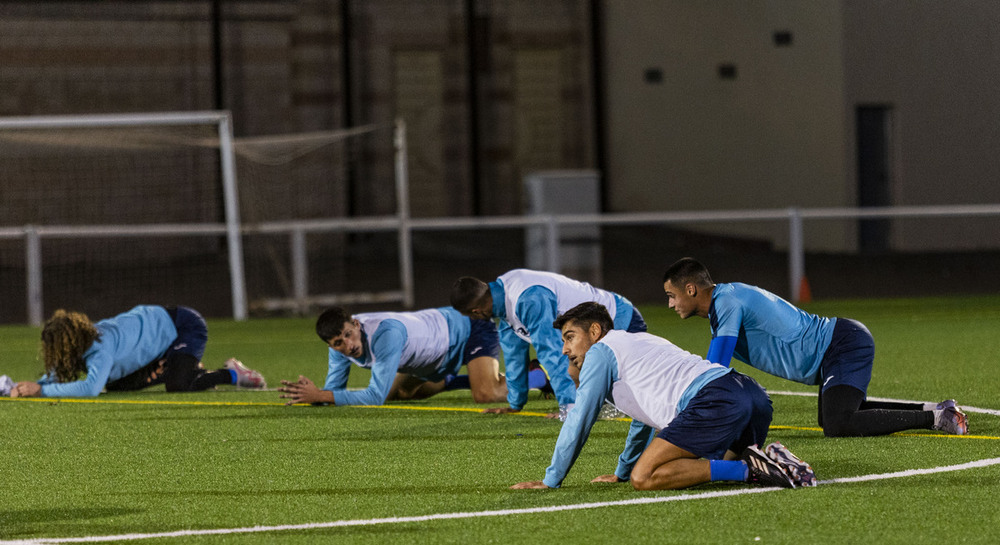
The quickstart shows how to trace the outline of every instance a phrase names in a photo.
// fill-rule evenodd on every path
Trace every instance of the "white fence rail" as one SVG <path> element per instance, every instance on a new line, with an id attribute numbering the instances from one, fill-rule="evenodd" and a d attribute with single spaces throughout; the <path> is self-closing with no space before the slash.
<path id="1" fill-rule="evenodd" d="M 411 218 L 405 211 L 394 216 L 274 222 L 240 226 L 240 234 L 288 234 L 294 292 L 291 298 L 271 301 L 268 308 L 306 308 L 311 304 L 331 304 L 361 302 L 403 301 L 406 307 L 413 306 L 414 279 L 411 235 L 413 231 L 431 230 L 486 229 L 542 226 L 546 229 L 547 269 L 558 272 L 560 268 L 560 229 L 565 226 L 584 225 L 620 226 L 639 225 L 667 225 L 684 223 L 766 221 L 786 222 L 789 230 L 788 269 L 790 298 L 797 302 L 805 265 L 803 234 L 803 222 L 816 219 L 855 219 L 1000 217 L 1000 205 L 916 206 L 872 208 L 800 208 L 687 212 L 473 217 Z M 399 235 L 401 290 L 381 293 L 354 294 L 346 298 L 333 295 L 309 295 L 308 290 L 306 233 L 330 233 L 395 232 Z M 35 226 L 0 228 L 0 239 L 25 239 L 26 289 L 29 322 L 38 326 L 42 320 L 42 267 L 41 248 L 45 238 L 193 236 L 230 234 L 231 225 L 220 224 L 194 224 Z M 243 287 L 242 264 L 231 269 L 233 281 Z M 399 196 L 402 202 L 407 202 L 404 190 Z M 243 318 L 234 312 L 235 319 Z"/>

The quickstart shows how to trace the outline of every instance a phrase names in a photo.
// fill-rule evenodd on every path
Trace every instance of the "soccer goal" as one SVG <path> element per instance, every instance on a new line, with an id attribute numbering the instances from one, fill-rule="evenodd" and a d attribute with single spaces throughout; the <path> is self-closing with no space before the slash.
<path id="1" fill-rule="evenodd" d="M 241 321 L 251 313 L 304 312 L 321 305 L 396 301 L 412 306 L 412 283 L 406 187 L 405 130 L 400 123 L 301 134 L 234 138 L 229 112 L 0 118 L 0 291 L 5 301 L 27 300 L 25 305 L 0 305 L 0 323 L 21 322 L 40 324 L 46 313 L 61 307 L 82 310 L 95 317 L 104 317 L 142 303 L 190 305 L 210 316 L 231 316 Z"/>

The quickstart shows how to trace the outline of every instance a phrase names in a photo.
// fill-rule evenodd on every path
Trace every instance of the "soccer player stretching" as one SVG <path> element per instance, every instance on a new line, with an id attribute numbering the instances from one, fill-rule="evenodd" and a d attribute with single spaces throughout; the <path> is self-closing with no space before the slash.
<path id="1" fill-rule="evenodd" d="M 771 443 L 763 452 L 758 447 L 766 438 L 772 414 L 771 402 L 764 390 L 750 377 L 686 352 L 665 339 L 649 334 L 612 330 L 613 323 L 604 305 L 588 301 L 566 311 L 552 324 L 561 334 L 570 364 L 581 369 L 576 401 L 561 429 L 552 459 L 543 481 L 522 482 L 510 488 L 559 488 L 583 447 L 606 399 L 634 419 L 614 474 L 598 476 L 592 482 L 630 481 L 636 490 L 679 489 L 710 481 L 740 481 L 767 486 L 795 487 L 816 485 L 813 470 L 779 443 Z"/>
<path id="2" fill-rule="evenodd" d="M 205 370 L 201 362 L 207 341 L 207 326 L 199 313 L 189 308 L 142 305 L 112 318 L 92 323 L 85 314 L 59 309 L 44 325 L 41 333 L 45 376 L 36 382 L 20 382 L 11 390 L 11 397 L 70 397 L 97 396 L 103 390 L 136 390 L 163 383 L 170 392 L 204 390 L 222 384 L 230 384 L 250 388 L 263 388 L 267 386 L 259 372 L 248 368 L 236 359 L 226 360 L 224 368 L 214 371 Z M 78 379 L 81 373 L 86 373 L 86 378 Z"/>
<path id="3" fill-rule="evenodd" d="M 713 283 L 706 267 L 694 259 L 684 258 L 671 265 L 663 277 L 669 307 L 674 309 L 682 319 L 698 316 L 709 319 L 712 335 L 707 360 L 729 366 L 732 357 L 770 374 L 809 385 L 819 385 L 818 421 L 826 436 L 835 437 L 884 435 L 908 429 L 933 429 L 959 435 L 968 434 L 967 418 L 953 400 L 936 403 L 908 403 L 867 401 L 866 396 L 874 359 L 874 340 L 866 327 L 854 319 L 822 317 L 805 312 L 766 290 L 742 283 Z"/>
<path id="4" fill-rule="evenodd" d="M 544 376 L 535 379 L 529 372 L 528 357 L 529 345 L 533 345 L 541 365 L 547 372 L 560 409 L 559 417 L 562 421 L 575 398 L 576 385 L 569 372 L 568 361 L 561 353 L 562 345 L 558 333 L 552 329 L 551 324 L 559 314 L 582 302 L 595 301 L 605 306 L 613 320 L 615 328 L 633 332 L 646 331 L 646 325 L 641 315 L 625 297 L 558 274 L 524 269 L 514 269 L 487 283 L 472 277 L 462 277 L 454 283 L 451 294 L 451 305 L 462 313 L 473 318 L 500 318 L 500 342 L 503 350 L 508 392 L 508 408 L 496 409 L 491 412 L 516 412 L 521 410 L 527 399 L 527 389 L 538 387 L 534 380 L 544 380 Z"/>

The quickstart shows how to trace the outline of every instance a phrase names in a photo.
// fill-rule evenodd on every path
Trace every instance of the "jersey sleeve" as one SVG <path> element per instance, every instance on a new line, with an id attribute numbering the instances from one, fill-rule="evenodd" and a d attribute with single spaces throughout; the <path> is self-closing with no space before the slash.
<path id="1" fill-rule="evenodd" d="M 720 364 L 729 367 L 738 340 L 736 336 L 716 336 L 711 341 L 708 353 L 706 359 L 711 362 Z"/>
<path id="2" fill-rule="evenodd" d="M 653 437 L 653 428 L 637 420 L 633 420 L 630 426 L 625 448 L 619 457 L 618 464 L 615 471 L 615 475 L 622 481 L 626 481 L 630 480 L 630 473 L 635 464 Z"/>
<path id="3" fill-rule="evenodd" d="M 94 397 L 99 395 L 105 386 L 113 364 L 112 356 L 110 351 L 99 348 L 86 356 L 87 375 L 84 379 L 67 383 L 41 382 L 41 390 L 40 395 L 44 397 Z"/>
<path id="4" fill-rule="evenodd" d="M 714 299 L 712 307 L 714 312 L 715 328 L 713 332 L 713 337 L 738 337 L 741 327 L 743 319 L 743 307 L 739 299 L 735 296 L 731 294 L 721 294 Z"/>
<path id="5" fill-rule="evenodd" d="M 529 344 L 515 334 L 510 324 L 501 320 L 498 333 L 500 345 L 503 353 L 505 374 L 508 393 L 507 398 L 509 406 L 513 409 L 520 410 L 527 401 L 528 383 L 528 366 Z"/>
<path id="6" fill-rule="evenodd" d="M 595 344 L 588 352 L 581 370 L 579 387 L 577 391 L 576 403 L 569 412 L 558 437 L 550 465 L 547 469 L 543 482 L 552 489 L 560 486 L 588 438 L 591 428 L 597 420 L 601 409 L 613 382 L 617 367 L 614 354 L 605 344 Z"/>
<path id="7" fill-rule="evenodd" d="M 387 398 L 401 362 L 403 350 L 407 337 L 405 327 L 399 322 L 395 320 L 384 320 L 369 342 L 374 360 L 371 370 L 371 377 L 368 387 L 362 390 L 351 390 L 341 389 L 333 390 L 335 405 L 378 405 L 384 403 Z"/>
<path id="8" fill-rule="evenodd" d="M 560 331 L 553 327 L 553 323 L 557 317 L 557 304 L 556 295 L 546 288 L 536 286 L 525 290 L 517 302 L 517 314 L 527 329 L 540 364 L 547 370 L 553 389 L 560 404 L 572 403 L 576 395 L 576 386 L 568 373 L 568 358 L 561 353 L 563 345 Z"/>
<path id="9" fill-rule="evenodd" d="M 350 370 L 351 363 L 347 358 L 332 348 L 329 348 L 328 365 L 328 371 L 325 383 L 323 389 L 330 391 L 341 390 L 346 388 Z"/>

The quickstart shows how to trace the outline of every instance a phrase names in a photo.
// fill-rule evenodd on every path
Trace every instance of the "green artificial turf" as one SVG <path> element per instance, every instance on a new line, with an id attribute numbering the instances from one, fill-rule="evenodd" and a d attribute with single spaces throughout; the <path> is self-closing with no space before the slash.
<path id="1" fill-rule="evenodd" d="M 285 407 L 276 393 L 226 389 L 203 393 L 168 394 L 160 387 L 140 392 L 107 394 L 83 402 L 0 400 L 4 437 L 0 444 L 0 541 L 288 525 L 503 510 L 689 496 L 695 499 L 547 512 L 264 532 L 151 538 L 140 543 L 482 543 L 609 542 L 716 543 L 995 543 L 999 520 L 1000 464 L 951 472 L 842 483 L 826 482 L 814 489 L 768 491 L 724 497 L 698 497 L 713 492 L 752 490 L 742 484 L 712 483 L 683 491 L 635 492 L 626 484 L 591 484 L 590 478 L 613 471 L 629 425 L 623 421 L 599 421 L 561 490 L 508 490 L 514 482 L 542 479 L 559 429 L 559 422 L 531 415 L 482 415 L 466 392 L 449 392 L 427 400 L 394 404 L 391 408 Z M 853 317 L 867 324 L 875 337 L 877 354 L 870 396 L 936 401 L 951 397 L 972 408 L 1000 410 L 1000 381 L 995 370 L 1000 349 L 1000 297 L 844 301 L 813 303 L 806 308 L 825 315 Z M 1000 457 L 1000 416 L 970 411 L 970 437 L 954 437 L 926 431 L 872 438 L 827 439 L 815 428 L 816 398 L 775 392 L 816 392 L 814 388 L 766 376 L 737 363 L 772 391 L 775 413 L 771 435 L 813 465 L 820 481 L 944 466 Z M 326 349 L 313 332 L 311 319 L 264 319 L 242 322 L 211 320 L 206 365 L 213 368 L 232 355 L 263 372 L 271 386 L 302 374 L 322 383 L 326 372 Z M 21 381 L 39 375 L 37 328 L 4 327 L 0 329 L 0 372 Z M 710 338 L 706 319 L 681 320 L 666 307 L 642 307 L 651 330 L 694 352 L 705 353 Z M 555 404 L 533 392 L 526 410 L 533 413 L 554 410 Z M 351 386 L 364 387 L 368 373 L 355 369 Z"/>

